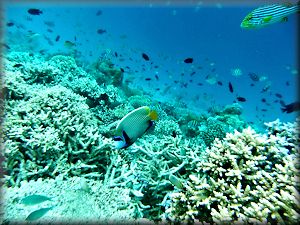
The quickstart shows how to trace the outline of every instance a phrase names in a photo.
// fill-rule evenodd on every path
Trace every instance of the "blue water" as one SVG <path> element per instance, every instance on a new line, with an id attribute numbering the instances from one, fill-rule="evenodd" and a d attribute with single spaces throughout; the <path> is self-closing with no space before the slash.
<path id="1" fill-rule="evenodd" d="M 134 5 L 100 5 L 74 4 L 70 5 L 32 4 L 7 4 L 5 6 L 5 23 L 13 22 L 15 26 L 6 26 L 4 33 L 5 41 L 13 50 L 38 52 L 42 50 L 49 54 L 71 54 L 73 50 L 63 45 L 66 40 L 76 43 L 75 49 L 81 53 L 76 61 L 84 67 L 105 55 L 110 58 L 117 67 L 125 68 L 125 79 L 129 80 L 131 86 L 140 88 L 152 96 L 154 101 L 166 101 L 175 102 L 179 99 L 195 112 L 204 113 L 211 107 L 223 107 L 234 102 L 237 96 L 245 97 L 247 102 L 239 102 L 243 107 L 243 115 L 246 120 L 258 123 L 260 121 L 272 121 L 278 118 L 282 121 L 295 121 L 296 112 L 288 114 L 281 112 L 279 100 L 283 100 L 287 105 L 297 100 L 298 75 L 297 70 L 297 32 L 296 15 L 289 16 L 288 22 L 275 24 L 259 30 L 244 30 L 240 28 L 240 24 L 243 19 L 256 6 L 236 5 L 195 5 L 172 5 L 172 3 L 157 5 L 146 4 Z M 267 79 L 263 81 L 253 82 L 248 75 L 251 71 Z M 40 15 L 31 15 L 26 11 L 30 8 L 38 8 L 44 12 Z M 209 75 L 214 76 L 222 85 L 208 83 L 205 78 Z M 233 76 L 230 71 L 234 68 L 239 68 L 242 72 L 241 76 Z M 39 34 L 28 44 L 28 31 Z M 191 56 L 194 61 L 190 64 L 185 64 L 183 60 Z M 141 53 L 145 53 L 151 58 L 148 62 L 142 58 Z M 232 83 L 235 92 L 230 93 L 228 87 L 228 82 Z M 103 29 L 107 32 L 98 35 L 97 29 Z M 45 25 L 45 21 L 55 23 L 52 27 Z M 261 92 L 265 86 L 270 86 L 267 92 Z M 282 94 L 282 99 L 276 97 L 275 93 Z M 263 97 L 268 104 L 262 102 Z M 96 15 L 100 9 L 101 15 Z M 59 35 L 59 41 L 54 40 Z M 151 78 L 150 82 L 144 79 Z"/>

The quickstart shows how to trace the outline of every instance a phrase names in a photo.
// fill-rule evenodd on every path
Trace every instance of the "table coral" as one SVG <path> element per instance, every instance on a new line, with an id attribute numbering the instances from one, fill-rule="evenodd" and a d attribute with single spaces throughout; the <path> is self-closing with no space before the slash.
<path id="1" fill-rule="evenodd" d="M 205 156 L 206 160 L 199 162 L 197 172 L 189 175 L 189 180 L 182 191 L 171 194 L 172 204 L 167 210 L 167 216 L 174 221 L 184 221 L 192 223 L 198 221 L 206 222 L 225 223 L 269 223 L 292 224 L 296 222 L 299 217 L 300 210 L 299 203 L 299 171 L 295 166 L 296 158 L 296 154 L 290 154 L 281 149 L 286 146 L 287 140 L 271 134 L 259 134 L 249 127 L 241 132 L 228 133 L 223 141 L 217 139 L 209 149 L 208 147 Z M 289 143 L 294 148 L 299 148 L 298 143 Z M 295 129 L 289 130 L 292 134 Z M 292 125 L 295 128 L 296 124 Z"/>

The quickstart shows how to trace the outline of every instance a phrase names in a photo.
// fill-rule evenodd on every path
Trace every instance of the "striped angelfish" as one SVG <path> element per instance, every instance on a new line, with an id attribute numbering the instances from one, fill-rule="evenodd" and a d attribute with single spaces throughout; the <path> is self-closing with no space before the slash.
<path id="1" fill-rule="evenodd" d="M 289 4 L 276 4 L 259 7 L 260 8 L 255 9 L 245 17 L 241 24 L 241 27 L 246 29 L 259 28 L 267 26 L 267 25 L 279 22 L 283 22 L 287 21 L 287 16 L 289 15 L 300 11 L 300 7 L 299 2 L 295 5 Z"/>

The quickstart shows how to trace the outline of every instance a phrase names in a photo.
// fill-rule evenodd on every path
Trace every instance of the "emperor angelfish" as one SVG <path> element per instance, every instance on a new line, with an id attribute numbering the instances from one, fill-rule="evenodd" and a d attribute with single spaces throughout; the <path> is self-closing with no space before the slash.
<path id="1" fill-rule="evenodd" d="M 299 2 L 295 5 L 289 4 L 276 4 L 259 7 L 260 8 L 255 9 L 244 18 L 241 24 L 241 28 L 249 29 L 260 28 L 264 27 L 271 24 L 279 22 L 283 22 L 287 21 L 287 16 L 289 15 L 300 11 L 300 7 Z"/>
<path id="2" fill-rule="evenodd" d="M 129 113 L 121 119 L 116 128 L 116 132 L 114 137 L 112 138 L 115 142 L 115 147 L 119 149 L 128 147 L 131 145 L 140 137 L 153 125 L 153 120 L 157 120 L 158 116 L 157 112 L 155 110 L 151 110 L 149 107 L 145 106 L 138 108 Z"/>

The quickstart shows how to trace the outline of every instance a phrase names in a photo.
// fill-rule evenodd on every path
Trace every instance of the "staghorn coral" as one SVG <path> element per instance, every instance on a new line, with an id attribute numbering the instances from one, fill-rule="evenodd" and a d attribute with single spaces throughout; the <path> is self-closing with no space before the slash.
<path id="1" fill-rule="evenodd" d="M 134 145 L 124 152 L 123 160 L 129 161 L 135 165 L 133 176 L 136 180 L 132 184 L 131 188 L 134 190 L 139 192 L 141 196 L 137 199 L 138 205 L 137 209 L 139 217 L 145 217 L 156 221 L 160 220 L 166 206 L 167 202 L 166 202 L 169 192 L 181 187 L 181 183 L 187 178 L 187 175 L 196 169 L 196 162 L 198 162 L 205 147 L 193 144 L 179 135 L 174 138 L 170 136 L 164 136 L 160 139 L 153 135 L 145 135 L 145 138 L 137 141 Z"/>
<path id="2" fill-rule="evenodd" d="M 288 122 L 286 123 L 281 122 L 278 118 L 277 120 L 271 122 L 265 123 L 266 129 L 268 133 L 268 135 L 274 135 L 279 138 L 284 138 L 285 140 L 285 149 L 287 149 L 289 153 L 294 153 L 292 154 L 298 153 L 299 155 L 299 147 L 297 148 L 293 148 L 294 144 L 296 146 L 300 146 L 300 130 L 299 125 L 300 117 L 297 117 L 296 122 L 297 125 L 295 127 L 295 123 Z"/>
<path id="3" fill-rule="evenodd" d="M 4 127 L 4 141 L 6 161 L 5 166 L 8 172 L 8 181 L 10 185 L 18 185 L 21 180 L 33 179 L 40 177 L 54 177 L 57 173 L 76 174 L 86 173 L 104 170 L 98 167 L 97 163 L 101 162 L 105 164 L 108 159 L 106 156 L 105 149 L 110 148 L 109 142 L 99 133 L 98 128 L 100 123 L 88 109 L 84 98 L 61 86 L 54 86 L 49 88 L 41 86 L 29 100 L 11 100 L 6 102 L 6 107 Z"/>
<path id="4" fill-rule="evenodd" d="M 122 91 L 112 85 L 107 84 L 109 83 L 99 85 L 93 76 L 84 71 L 82 68 L 78 67 L 74 59 L 69 56 L 58 55 L 54 56 L 48 60 L 37 55 L 30 55 L 27 53 L 17 52 L 13 52 L 7 55 L 5 62 L 7 72 L 20 72 L 21 78 L 16 77 L 16 75 L 12 75 L 19 82 L 26 82 L 27 85 L 37 84 L 54 85 L 58 84 L 67 88 L 87 98 L 87 102 L 91 108 L 101 104 L 102 100 L 108 105 L 112 104 L 113 105 L 124 100 L 124 93 L 122 96 Z M 21 63 L 22 67 L 12 67 L 16 63 Z M 8 77 L 8 82 L 13 82 L 12 78 Z"/>
<path id="5" fill-rule="evenodd" d="M 104 178 L 113 156 L 107 153 L 112 147 L 112 140 L 105 137 L 110 137 L 110 123 L 118 118 L 118 113 L 112 113 L 119 101 L 124 101 L 120 90 L 111 85 L 100 87 L 92 77 L 76 65 L 75 61 L 72 57 L 57 55 L 47 60 L 42 56 L 19 52 L 10 52 L 5 59 L 5 78 L 4 85 L 6 97 L 5 106 L 5 118 L 3 139 L 5 150 L 4 154 L 6 158 L 5 165 L 7 172 L 6 181 L 9 186 L 19 185 L 22 180 L 32 180 L 42 177 L 53 177 L 60 173 L 66 176 L 72 176 L 82 174 L 87 177 Z M 15 63 L 23 64 L 14 68 Z"/>
<path id="6" fill-rule="evenodd" d="M 166 210 L 166 216 L 174 221 L 184 221 L 190 223 L 194 223 L 198 221 L 213 223 L 244 223 L 263 224 L 268 223 L 293 224 L 298 220 L 300 211 L 299 202 L 300 198 L 298 190 L 299 186 L 299 170 L 295 168 L 296 154 L 288 154 L 283 150 L 287 142 L 285 138 L 269 134 L 260 135 L 249 127 L 241 132 L 235 131 L 235 134 L 228 133 L 223 141 L 216 139 L 211 148 L 207 148 L 204 158 L 206 159 L 198 163 L 197 173 L 189 174 L 189 180 L 182 191 L 170 194 L 172 202 L 171 206 Z M 288 143 L 292 149 L 299 148 L 298 143 Z M 293 133 L 296 125 L 294 123 L 294 129 L 289 131 Z"/>

